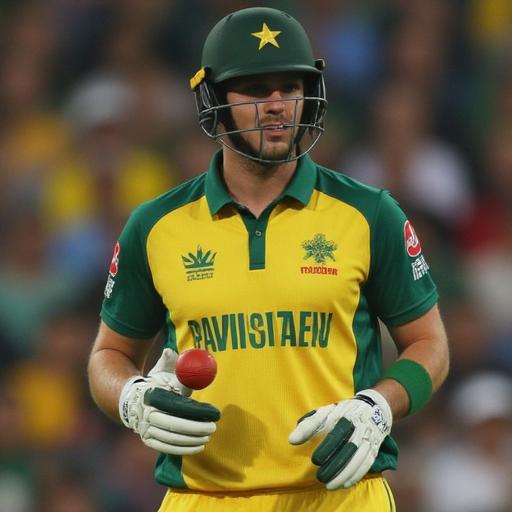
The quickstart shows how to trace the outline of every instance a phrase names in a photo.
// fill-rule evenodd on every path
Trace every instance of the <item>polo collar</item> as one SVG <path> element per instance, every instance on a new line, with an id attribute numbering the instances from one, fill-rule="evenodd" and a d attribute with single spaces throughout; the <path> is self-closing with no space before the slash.
<path id="1" fill-rule="evenodd" d="M 296 170 L 291 180 L 279 198 L 290 197 L 295 199 L 305 206 L 309 201 L 316 182 L 317 172 L 316 166 L 312 159 L 306 154 L 299 158 Z M 230 195 L 221 176 L 221 170 L 223 158 L 221 149 L 213 155 L 206 174 L 205 191 L 210 212 L 213 216 L 223 207 L 228 204 L 235 204 L 234 200 Z"/>

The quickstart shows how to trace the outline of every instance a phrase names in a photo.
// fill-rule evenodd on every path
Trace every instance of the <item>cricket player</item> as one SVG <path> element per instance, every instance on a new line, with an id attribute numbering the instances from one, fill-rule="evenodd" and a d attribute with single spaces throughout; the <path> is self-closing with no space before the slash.
<path id="1" fill-rule="evenodd" d="M 248 8 L 230 14 L 215 24 L 204 44 L 201 67 L 190 81 L 196 100 L 201 129 L 222 145 L 203 174 L 138 207 L 131 215 L 115 247 L 107 281 L 99 331 L 89 361 L 90 388 L 99 407 L 139 435 L 143 443 L 159 452 L 154 478 L 168 489 L 159 512 L 221 512 L 235 510 L 254 512 L 392 512 L 396 508 L 383 471 L 396 468 L 398 448 L 390 433 L 394 422 L 421 409 L 445 379 L 448 369 L 447 341 L 437 306 L 438 296 L 419 240 L 404 212 L 386 191 L 371 188 L 314 162 L 308 154 L 322 133 L 327 103 L 323 77 L 324 61 L 315 59 L 304 28 L 288 14 L 273 8 Z M 178 353 L 194 347 L 206 349 L 217 359 L 218 377 L 209 387 L 193 393 L 176 379 L 175 368 Z M 398 349 L 399 358 L 384 371 L 378 319 L 388 326 Z M 145 363 L 155 336 L 163 330 L 166 340 L 157 363 L 144 375 Z"/>

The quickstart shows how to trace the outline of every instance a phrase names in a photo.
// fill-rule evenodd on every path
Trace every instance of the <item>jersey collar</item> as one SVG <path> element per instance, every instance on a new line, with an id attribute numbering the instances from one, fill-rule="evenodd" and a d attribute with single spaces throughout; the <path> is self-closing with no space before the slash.
<path id="1" fill-rule="evenodd" d="M 295 199 L 305 206 L 309 201 L 316 182 L 317 172 L 316 166 L 312 159 L 306 154 L 299 158 L 297 168 L 292 179 L 279 198 L 290 197 Z M 234 199 L 230 196 L 221 176 L 222 156 L 222 149 L 215 153 L 210 162 L 206 175 L 205 191 L 210 213 L 214 216 L 225 204 L 235 204 Z"/>

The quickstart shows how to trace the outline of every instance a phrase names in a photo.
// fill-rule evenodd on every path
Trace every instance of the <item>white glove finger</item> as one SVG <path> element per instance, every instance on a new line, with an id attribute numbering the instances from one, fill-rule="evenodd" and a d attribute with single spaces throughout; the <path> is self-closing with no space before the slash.
<path id="1" fill-rule="evenodd" d="M 173 350 L 169 348 L 165 348 L 156 363 L 153 367 L 148 373 L 148 376 L 152 376 L 158 373 L 163 372 L 173 373 L 175 369 L 177 358 L 178 360 L 178 354 Z"/>
<path id="2" fill-rule="evenodd" d="M 191 455 L 196 454 L 204 450 L 205 445 L 195 446 L 180 446 L 167 444 L 152 438 L 147 439 L 143 439 L 144 444 L 149 447 L 159 452 L 174 455 Z"/>
<path id="3" fill-rule="evenodd" d="M 371 467 L 374 462 L 376 457 L 369 453 L 367 457 L 361 464 L 357 471 L 344 484 L 344 488 L 348 488 L 361 480 L 369 472 Z"/>
<path id="4" fill-rule="evenodd" d="M 295 445 L 301 444 L 309 440 L 322 430 L 327 417 L 336 407 L 335 403 L 330 405 L 321 407 L 314 414 L 299 421 L 299 422 L 295 428 L 290 434 L 288 440 L 290 444 Z"/>
<path id="5" fill-rule="evenodd" d="M 353 404 L 353 400 L 346 400 L 335 405 L 335 406 L 326 419 L 323 426 L 321 430 L 328 433 L 332 430 L 342 417 L 346 417 L 351 419 L 351 414 L 353 410 L 357 407 L 357 404 Z"/>
<path id="6" fill-rule="evenodd" d="M 329 490 L 333 490 L 343 486 L 343 487 L 348 488 L 363 477 L 366 474 L 374 460 L 370 451 L 371 447 L 368 441 L 364 440 L 360 445 L 350 461 L 348 463 L 342 471 L 326 484 L 326 488 Z M 371 459 L 369 465 L 368 464 L 368 459 Z"/>
<path id="7" fill-rule="evenodd" d="M 168 431 L 197 436 L 206 436 L 211 434 L 216 431 L 216 426 L 215 422 L 208 422 L 194 421 L 170 415 L 159 411 L 155 409 L 150 412 L 146 421 L 151 425 Z"/>
<path id="8" fill-rule="evenodd" d="M 197 436 L 185 435 L 174 432 L 170 432 L 153 426 L 150 426 L 147 430 L 144 435 L 145 438 L 152 438 L 163 442 L 167 444 L 182 446 L 197 446 L 206 444 L 210 438 L 209 436 Z"/>
<path id="9" fill-rule="evenodd" d="M 148 373 L 148 379 L 158 387 L 162 387 L 165 389 L 169 389 L 180 395 L 187 397 L 191 396 L 192 390 L 180 383 L 175 374 L 175 370 L 178 354 L 173 350 L 169 348 L 165 348 L 160 357 L 152 369 Z"/>

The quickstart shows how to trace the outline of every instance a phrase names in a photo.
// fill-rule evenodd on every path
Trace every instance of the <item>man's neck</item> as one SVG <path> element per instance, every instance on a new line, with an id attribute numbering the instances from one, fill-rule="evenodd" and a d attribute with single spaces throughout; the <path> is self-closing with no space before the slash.
<path id="1" fill-rule="evenodd" d="M 296 160 L 271 166 L 262 165 L 225 148 L 223 152 L 223 177 L 229 193 L 237 202 L 246 207 L 258 218 L 264 209 L 282 193 L 294 175 L 297 165 Z"/>

